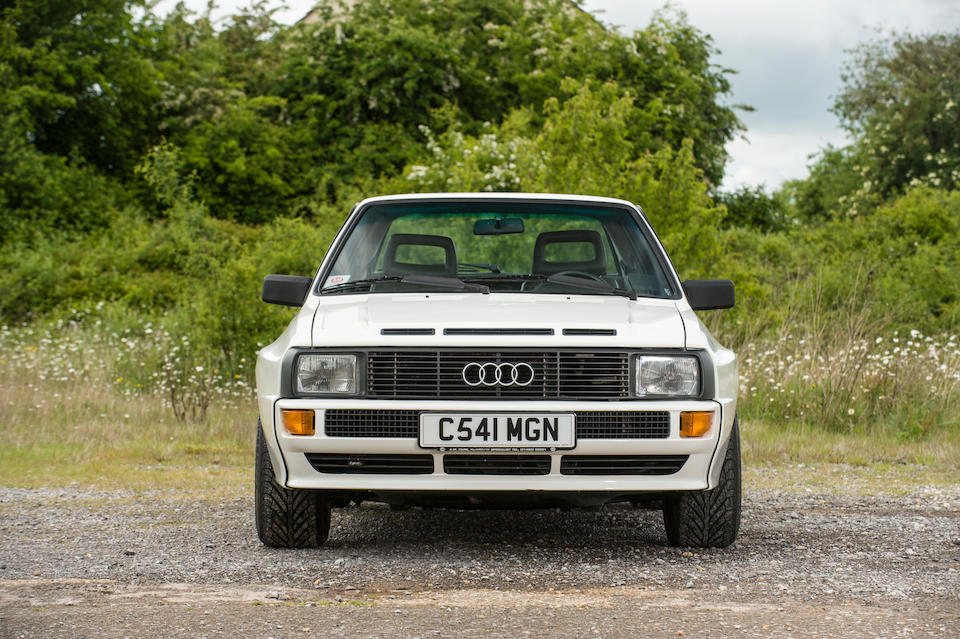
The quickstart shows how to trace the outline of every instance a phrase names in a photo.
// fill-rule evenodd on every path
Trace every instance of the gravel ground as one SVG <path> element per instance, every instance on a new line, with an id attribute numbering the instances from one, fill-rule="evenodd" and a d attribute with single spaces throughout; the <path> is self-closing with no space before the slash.
<path id="1" fill-rule="evenodd" d="M 252 526 L 252 496 L 194 498 L 183 492 L 99 492 L 77 487 L 57 490 L 0 488 L 0 637 L 251 636 L 522 636 L 662 636 L 959 637 L 960 629 L 960 489 L 924 488 L 902 497 L 845 495 L 751 490 L 745 494 L 743 527 L 738 542 L 728 550 L 693 551 L 667 548 L 660 512 L 616 506 L 598 512 L 394 510 L 374 504 L 335 510 L 330 542 L 321 550 L 287 551 L 260 546 Z"/>

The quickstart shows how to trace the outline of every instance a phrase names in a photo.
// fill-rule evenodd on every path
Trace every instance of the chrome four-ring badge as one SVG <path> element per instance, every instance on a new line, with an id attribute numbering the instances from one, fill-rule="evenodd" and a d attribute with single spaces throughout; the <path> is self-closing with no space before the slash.
<path id="1" fill-rule="evenodd" d="M 530 364 L 523 362 L 518 363 L 470 362 L 462 370 L 463 381 L 469 386 L 474 387 L 481 385 L 491 387 L 499 385 L 504 387 L 513 386 L 528 386 L 534 379 L 534 369 Z"/>

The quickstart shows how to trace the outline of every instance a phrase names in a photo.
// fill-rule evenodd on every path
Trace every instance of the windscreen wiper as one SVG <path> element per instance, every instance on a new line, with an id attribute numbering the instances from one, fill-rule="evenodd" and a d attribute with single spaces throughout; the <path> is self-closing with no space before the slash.
<path id="1" fill-rule="evenodd" d="M 337 293 L 382 282 L 399 282 L 403 279 L 398 276 L 383 276 L 385 277 L 361 279 L 345 282 L 329 287 L 322 288 L 319 294 Z"/>
<path id="2" fill-rule="evenodd" d="M 484 294 L 489 294 L 490 290 L 487 286 L 479 284 L 470 283 L 454 277 L 435 276 L 422 274 L 409 274 L 402 277 L 400 281 L 404 283 L 418 284 L 446 288 L 468 292 L 478 292 Z"/>
<path id="3" fill-rule="evenodd" d="M 346 282 L 329 287 L 321 289 L 320 294 L 338 293 L 358 288 L 367 287 L 377 283 L 388 282 L 425 285 L 464 291 L 469 292 L 479 292 L 485 294 L 489 294 L 489 287 L 477 284 L 468 283 L 456 278 L 416 274 L 410 274 L 403 276 L 387 276 L 376 278 L 368 278 Z"/>
<path id="4" fill-rule="evenodd" d="M 592 290 L 599 293 L 619 295 L 627 297 L 632 300 L 636 300 L 638 295 L 634 291 L 613 286 L 606 281 L 589 279 L 567 275 L 554 274 L 546 277 L 544 281 L 557 284 L 566 285 L 577 288 Z"/>

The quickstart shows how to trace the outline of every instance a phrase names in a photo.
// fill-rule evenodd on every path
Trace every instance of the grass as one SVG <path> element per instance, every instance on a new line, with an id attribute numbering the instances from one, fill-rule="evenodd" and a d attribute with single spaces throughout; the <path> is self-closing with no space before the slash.
<path id="1" fill-rule="evenodd" d="M 960 442 L 950 430 L 941 430 L 920 441 L 902 438 L 896 435 L 868 430 L 843 433 L 818 428 L 801 422 L 772 423 L 755 420 L 745 420 L 742 424 L 743 456 L 745 463 L 752 465 L 803 464 L 845 464 L 853 466 L 871 466 L 879 464 L 925 466 L 955 472 L 960 484 Z"/>
<path id="2" fill-rule="evenodd" d="M 135 490 L 154 488 L 238 487 L 252 482 L 251 462 L 256 420 L 256 406 L 249 386 L 229 393 L 213 393 L 212 406 L 202 421 L 177 419 L 170 407 L 169 394 L 161 382 L 152 387 L 127 382 L 117 371 L 130 365 L 118 355 L 129 350 L 142 355 L 145 340 L 126 335 L 95 335 L 90 330 L 68 329 L 58 332 L 4 328 L 0 333 L 0 473 L 0 483 L 15 486 L 65 486 L 73 482 L 95 486 L 129 488 Z"/>
<path id="3" fill-rule="evenodd" d="M 229 375 L 226 383 L 210 377 L 204 382 L 210 407 L 202 420 L 178 419 L 170 407 L 169 380 L 129 382 L 131 366 L 160 359 L 154 351 L 170 341 L 156 340 L 148 331 L 109 333 L 96 326 L 50 327 L 46 331 L 35 326 L 0 331 L 0 485 L 57 488 L 74 483 L 102 488 L 139 490 L 172 489 L 210 496 L 247 493 L 252 489 L 252 465 L 256 406 L 251 388 Z M 898 426 L 882 428 L 858 421 L 870 418 L 850 415 L 850 428 L 818 427 L 812 420 L 791 417 L 785 394 L 769 389 L 776 401 L 757 410 L 756 394 L 750 386 L 741 408 L 745 479 L 748 488 L 822 489 L 897 492 L 923 485 L 960 485 L 960 432 L 955 419 L 916 433 Z M 748 363 L 741 377 L 767 375 L 779 357 L 754 348 L 753 370 Z M 954 385 L 941 406 L 956 402 Z M 913 402 L 918 389 L 903 395 Z M 143 370 L 137 380 L 151 379 Z M 791 374 L 802 376 L 812 367 Z"/>
<path id="4" fill-rule="evenodd" d="M 960 488 L 960 441 L 949 432 L 943 431 L 922 441 L 906 440 L 891 434 L 839 433 L 813 427 L 800 422 L 773 424 L 748 420 L 741 423 L 745 489 L 762 490 L 812 491 L 832 493 L 902 495 L 930 486 Z"/>

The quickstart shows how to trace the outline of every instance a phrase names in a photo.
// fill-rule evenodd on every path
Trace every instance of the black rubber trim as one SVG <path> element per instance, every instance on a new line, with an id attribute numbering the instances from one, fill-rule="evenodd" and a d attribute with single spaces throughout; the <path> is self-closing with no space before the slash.
<path id="1" fill-rule="evenodd" d="M 666 250 L 640 206 L 631 203 L 609 202 L 579 201 L 574 198 L 545 197 L 541 198 L 484 198 L 467 196 L 455 198 L 429 197 L 410 199 L 383 199 L 353 208 L 338 232 L 327 254 L 321 266 L 313 288 L 314 293 L 319 295 L 328 273 L 339 257 L 346 239 L 369 207 L 394 204 L 417 203 L 488 203 L 492 202 L 513 203 L 541 203 L 606 207 L 626 210 L 634 219 L 651 248 L 660 248 L 653 252 L 667 278 L 672 281 L 673 295 L 660 297 L 655 299 L 683 299 L 682 287 L 677 272 Z"/>
<path id="2" fill-rule="evenodd" d="M 719 455 L 720 451 L 721 441 L 725 434 L 723 423 L 723 405 L 719 402 L 717 402 L 718 424 L 718 431 L 716 439 L 716 444 L 711 459 L 710 464 L 708 464 L 707 473 L 705 479 L 709 486 L 710 477 L 716 464 L 722 464 L 726 451 L 726 448 L 729 444 L 729 437 L 723 449 L 723 456 Z M 738 415 L 736 412 L 734 415 L 733 427 L 738 429 Z"/>
<path id="3" fill-rule="evenodd" d="M 276 443 L 283 466 L 283 481 L 282 486 L 286 487 L 290 476 L 288 466 L 284 455 L 282 446 L 280 445 L 278 429 L 279 425 L 276 423 L 277 401 L 275 400 L 272 407 L 272 411 L 270 423 L 272 424 L 272 434 L 273 438 Z M 259 425 L 262 427 L 262 421 Z"/>

